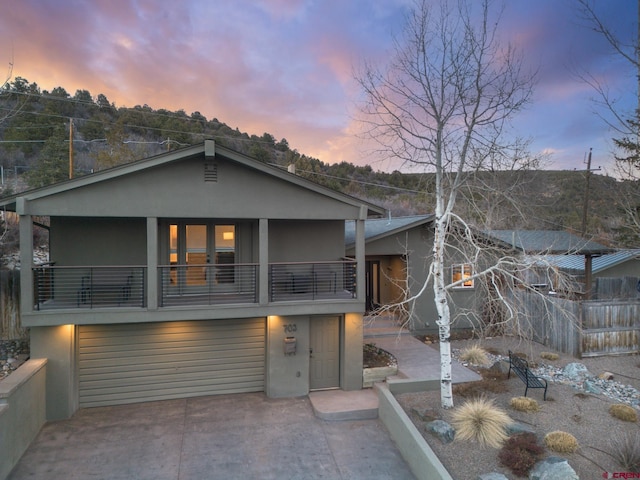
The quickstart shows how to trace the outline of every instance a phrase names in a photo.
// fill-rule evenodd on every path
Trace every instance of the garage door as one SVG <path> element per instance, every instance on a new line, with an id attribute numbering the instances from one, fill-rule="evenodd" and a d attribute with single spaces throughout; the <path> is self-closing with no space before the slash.
<path id="1" fill-rule="evenodd" d="M 265 361 L 265 318 L 239 320 L 172 322 L 145 324 L 79 326 L 79 402 L 81 407 L 109 405 L 217 394 L 264 391 Z"/>

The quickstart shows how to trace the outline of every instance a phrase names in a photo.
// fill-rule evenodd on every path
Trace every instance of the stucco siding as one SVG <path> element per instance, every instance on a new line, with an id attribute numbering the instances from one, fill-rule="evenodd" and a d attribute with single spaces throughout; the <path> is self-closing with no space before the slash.
<path id="1" fill-rule="evenodd" d="M 344 244 L 344 223 L 340 221 L 306 221 L 302 222 L 284 221 L 270 221 L 269 226 L 269 257 L 271 262 L 322 261 L 334 261 L 339 260 L 345 255 Z"/>
<path id="2" fill-rule="evenodd" d="M 99 265 L 143 265 L 147 264 L 146 251 L 146 223 L 145 219 L 119 218 L 87 218 L 65 217 L 51 217 L 50 244 L 50 259 L 60 266 Z"/>
<path id="3" fill-rule="evenodd" d="M 201 155 L 93 184 L 53 194 L 41 199 L 35 199 L 28 202 L 27 213 L 38 215 L 122 217 L 234 218 L 356 219 L 359 214 L 359 207 L 351 205 L 276 177 L 268 176 L 260 172 L 220 157 L 210 160 Z M 217 172 L 216 181 L 205 181 L 205 164 L 216 164 Z"/>

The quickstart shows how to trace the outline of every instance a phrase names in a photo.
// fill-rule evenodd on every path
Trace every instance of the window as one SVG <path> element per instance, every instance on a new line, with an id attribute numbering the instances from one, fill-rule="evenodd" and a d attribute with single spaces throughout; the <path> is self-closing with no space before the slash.
<path id="1" fill-rule="evenodd" d="M 206 223 L 194 223 L 179 222 L 168 224 L 169 243 L 168 260 L 171 267 L 169 280 L 171 285 L 198 286 L 215 285 L 225 283 L 234 283 L 235 279 L 236 245 L 236 232 L 235 225 Z"/>
<path id="2" fill-rule="evenodd" d="M 471 264 L 456 264 L 452 266 L 452 283 L 462 282 L 455 285 L 455 288 L 474 288 L 473 272 L 473 268 Z"/>

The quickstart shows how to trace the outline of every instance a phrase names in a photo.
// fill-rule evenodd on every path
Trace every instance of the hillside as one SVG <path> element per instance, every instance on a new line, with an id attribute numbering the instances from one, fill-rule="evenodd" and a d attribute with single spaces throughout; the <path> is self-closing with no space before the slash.
<path id="1" fill-rule="evenodd" d="M 94 97 L 88 90 L 77 90 L 73 96 L 62 87 L 56 87 L 50 92 L 39 88 L 37 84 L 19 77 L 5 86 L 0 97 L 0 140 L 0 157 L 2 169 L 2 195 L 27 188 L 40 186 L 69 178 L 69 138 L 73 138 L 74 176 L 84 175 L 94 171 L 201 142 L 207 138 L 264 162 L 284 167 L 294 163 L 297 174 L 345 193 L 365 199 L 389 209 L 394 216 L 432 212 L 433 204 L 430 174 L 386 173 L 348 163 L 328 164 L 292 149 L 286 139 L 276 140 L 269 132 L 258 135 L 241 132 L 214 118 L 209 120 L 199 112 L 156 110 L 146 105 L 130 108 L 118 107 L 101 94 Z M 458 205 L 460 213 L 480 225 L 496 229 L 581 229 L 585 187 L 585 173 L 570 171 L 528 171 L 519 173 L 497 172 L 478 174 L 472 178 L 473 189 L 464 192 Z M 623 230 L 623 217 L 616 200 L 617 181 L 611 177 L 592 174 L 587 233 L 605 243 L 638 247 L 637 239 Z M 504 194 L 508 190 L 513 201 Z M 473 198 L 473 203 L 464 201 Z"/>

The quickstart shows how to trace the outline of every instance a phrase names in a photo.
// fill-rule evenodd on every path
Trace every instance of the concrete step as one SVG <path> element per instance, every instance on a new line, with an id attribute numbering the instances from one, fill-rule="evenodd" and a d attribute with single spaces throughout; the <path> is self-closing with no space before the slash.
<path id="1" fill-rule="evenodd" d="M 378 418 L 378 397 L 372 388 L 356 391 L 330 390 L 315 391 L 309 393 L 309 398 L 316 417 L 328 421 L 363 420 Z"/>

